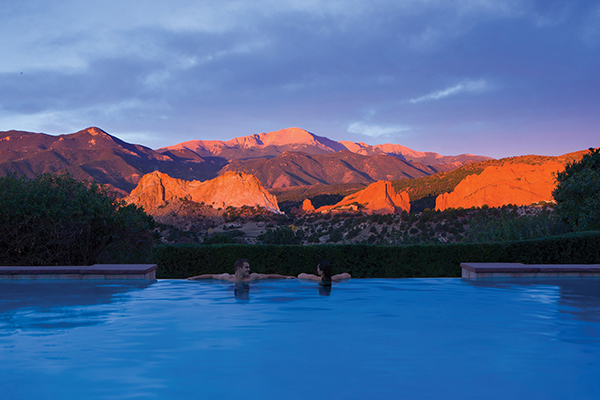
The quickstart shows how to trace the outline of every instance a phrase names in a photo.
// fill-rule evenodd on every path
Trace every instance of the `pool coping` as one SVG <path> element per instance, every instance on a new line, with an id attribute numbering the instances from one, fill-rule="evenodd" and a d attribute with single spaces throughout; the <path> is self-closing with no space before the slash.
<path id="1" fill-rule="evenodd" d="M 494 278 L 517 277 L 589 277 L 596 276 L 600 277 L 600 264 L 530 264 L 530 265 L 519 263 L 461 263 L 462 274 L 462 278 L 469 279 Z"/>
<path id="2" fill-rule="evenodd" d="M 155 280 L 157 264 L 95 264 L 90 266 L 0 266 L 0 279 L 12 279 L 16 280 L 27 279 L 101 279 L 107 280 L 120 279 L 136 279 Z"/>

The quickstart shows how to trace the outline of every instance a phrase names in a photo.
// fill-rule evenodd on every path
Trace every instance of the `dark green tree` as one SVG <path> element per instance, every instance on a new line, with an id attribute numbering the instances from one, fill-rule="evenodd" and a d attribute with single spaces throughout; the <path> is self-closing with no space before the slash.
<path id="1" fill-rule="evenodd" d="M 257 239 L 260 243 L 267 244 L 299 244 L 303 242 L 304 236 L 304 232 L 302 229 L 298 229 L 294 232 L 291 228 L 287 226 L 278 227 L 274 230 L 268 229 L 262 234 L 258 235 Z"/>
<path id="2" fill-rule="evenodd" d="M 134 205 L 127 205 L 121 200 L 116 199 L 106 187 L 93 183 L 79 181 L 67 174 L 56 175 L 48 174 L 38 175 L 33 180 L 13 173 L 0 178 L 0 265 L 89 265 L 95 263 L 101 254 L 110 245 L 126 242 L 127 252 L 132 254 L 140 244 L 147 246 L 148 254 L 151 241 L 149 229 L 153 219 Z"/>
<path id="3" fill-rule="evenodd" d="M 574 231 L 600 230 L 600 148 L 590 148 L 580 161 L 570 163 L 566 167 L 564 171 L 557 174 L 557 186 L 553 193 L 554 198 L 557 202 L 556 211 L 560 217 L 570 224 Z"/>
<path id="4" fill-rule="evenodd" d="M 221 233 L 217 233 L 210 236 L 207 235 L 202 243 L 206 245 L 218 244 L 233 243 L 240 243 L 241 240 L 238 240 L 238 238 L 242 238 L 246 235 L 243 231 L 239 230 L 230 231 Z"/>

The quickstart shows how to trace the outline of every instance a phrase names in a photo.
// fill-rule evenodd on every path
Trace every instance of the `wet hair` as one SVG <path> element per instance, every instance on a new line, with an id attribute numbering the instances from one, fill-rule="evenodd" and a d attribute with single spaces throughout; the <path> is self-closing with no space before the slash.
<path id="1" fill-rule="evenodd" d="M 318 264 L 318 268 L 323 272 L 322 281 L 323 282 L 328 282 L 330 285 L 332 278 L 331 280 L 332 274 L 332 264 L 325 260 L 323 260 Z"/>
<path id="2" fill-rule="evenodd" d="M 237 259 L 233 265 L 234 265 L 234 272 L 238 270 L 239 268 L 243 267 L 244 263 L 248 263 L 249 265 L 249 261 L 246 259 Z"/>

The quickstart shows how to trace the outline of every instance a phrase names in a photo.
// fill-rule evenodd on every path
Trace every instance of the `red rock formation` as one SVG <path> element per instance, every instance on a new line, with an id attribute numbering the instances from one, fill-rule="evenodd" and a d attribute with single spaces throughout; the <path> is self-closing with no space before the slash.
<path id="1" fill-rule="evenodd" d="M 310 199 L 305 199 L 302 204 L 301 210 L 304 212 L 311 212 L 315 211 L 315 209 Z"/>
<path id="2" fill-rule="evenodd" d="M 325 212 L 335 210 L 350 210 L 354 211 L 360 208 L 363 211 L 370 214 L 374 213 L 379 214 L 399 213 L 404 210 L 410 211 L 410 200 L 407 192 L 396 193 L 394 189 L 389 181 L 379 181 L 370 185 L 361 191 L 345 197 L 338 203 L 332 206 L 323 206 L 316 210 L 316 212 Z"/>
<path id="3" fill-rule="evenodd" d="M 199 203 L 203 202 L 216 208 L 221 207 L 261 206 L 272 212 L 280 213 L 276 197 L 267 192 L 254 176 L 242 173 L 230 172 L 208 181 L 187 181 L 173 178 L 157 171 L 143 176 L 138 185 L 124 201 L 141 206 L 150 214 L 159 207 L 165 205 L 170 199 L 183 198 Z"/>
<path id="4" fill-rule="evenodd" d="M 450 208 L 461 208 L 480 207 L 486 204 L 490 207 L 500 207 L 507 204 L 526 205 L 542 201 L 553 201 L 552 192 L 556 185 L 554 174 L 564 169 L 564 165 L 558 162 L 548 162 L 540 165 L 516 164 L 507 163 L 501 166 L 489 166 L 479 175 L 472 175 L 468 176 L 456 186 L 453 192 L 440 195 L 436 200 L 436 210 L 443 210 Z"/>

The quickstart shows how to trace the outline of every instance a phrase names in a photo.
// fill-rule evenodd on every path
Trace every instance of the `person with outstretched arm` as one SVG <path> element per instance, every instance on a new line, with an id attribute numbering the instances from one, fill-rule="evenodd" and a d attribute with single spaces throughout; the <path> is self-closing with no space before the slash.
<path id="1" fill-rule="evenodd" d="M 311 274 L 302 273 L 298 275 L 298 279 L 301 279 L 317 281 L 319 282 L 319 294 L 324 295 L 328 295 L 331 293 L 332 283 L 334 281 L 339 281 L 352 279 L 350 273 L 344 273 L 332 275 L 333 266 L 328 261 L 324 260 L 318 264 L 317 269 L 317 275 Z"/>
<path id="2" fill-rule="evenodd" d="M 218 274 L 207 274 L 195 276 L 187 278 L 188 280 L 211 279 L 217 279 L 232 282 L 250 282 L 262 279 L 296 279 L 295 277 L 276 274 L 266 274 L 250 273 L 250 264 L 248 260 L 244 259 L 238 259 L 234 264 L 234 274 L 232 275 L 228 273 Z"/>

